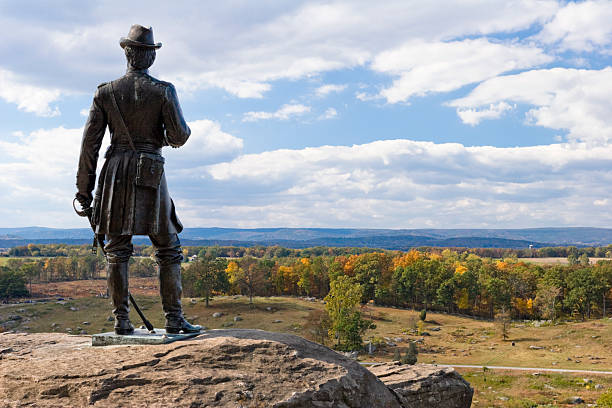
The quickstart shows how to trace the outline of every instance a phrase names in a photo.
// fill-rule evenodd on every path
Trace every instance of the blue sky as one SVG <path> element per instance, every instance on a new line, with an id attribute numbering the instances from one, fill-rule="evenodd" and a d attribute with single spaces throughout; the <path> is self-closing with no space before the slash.
<path id="1" fill-rule="evenodd" d="M 83 223 L 70 209 L 82 127 L 97 84 L 122 76 L 126 63 L 118 42 L 133 23 L 153 26 L 156 40 L 163 42 L 151 74 L 174 83 L 193 134 L 184 148 L 166 151 L 168 184 L 182 222 L 189 227 L 520 228 L 551 226 L 612 226 L 610 187 L 612 183 L 612 24 L 612 1 L 388 1 L 381 4 L 369 1 L 151 2 L 0 2 L 0 169 L 0 226 L 78 227 Z"/>

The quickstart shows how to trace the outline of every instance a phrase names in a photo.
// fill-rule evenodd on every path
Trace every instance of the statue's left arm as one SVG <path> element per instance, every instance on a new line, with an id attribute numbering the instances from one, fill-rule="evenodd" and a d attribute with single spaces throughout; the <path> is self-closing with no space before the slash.
<path id="1" fill-rule="evenodd" d="M 162 110 L 163 121 L 164 125 L 166 142 L 171 146 L 176 148 L 185 144 L 189 137 L 191 132 L 183 116 L 179 103 L 175 88 L 172 84 L 167 83 Z"/>
<path id="2" fill-rule="evenodd" d="M 98 88 L 94 98 L 84 130 L 82 139 L 80 156 L 76 180 L 77 192 L 76 197 L 84 207 L 88 207 L 92 200 L 92 193 L 95 186 L 96 170 L 99 152 L 105 132 L 107 124 L 107 117 L 101 106 L 100 95 L 100 88 Z"/>

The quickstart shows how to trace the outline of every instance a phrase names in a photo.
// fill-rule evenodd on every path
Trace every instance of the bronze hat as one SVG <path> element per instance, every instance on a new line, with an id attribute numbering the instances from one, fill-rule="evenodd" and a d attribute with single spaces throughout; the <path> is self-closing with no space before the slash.
<path id="1" fill-rule="evenodd" d="M 128 45 L 133 46 L 148 48 L 153 48 L 157 49 L 162 46 L 162 42 L 156 43 L 154 41 L 152 27 L 145 27 L 137 24 L 133 24 L 127 36 L 128 37 L 121 37 L 120 42 L 120 46 L 123 48 Z"/>

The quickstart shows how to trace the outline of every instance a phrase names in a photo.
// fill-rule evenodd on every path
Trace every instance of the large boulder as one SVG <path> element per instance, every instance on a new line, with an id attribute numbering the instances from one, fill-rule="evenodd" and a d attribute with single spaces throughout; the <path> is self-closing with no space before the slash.
<path id="1" fill-rule="evenodd" d="M 23 406 L 49 407 L 73 406 L 118 407 L 122 406 L 145 407 L 171 406 L 176 407 L 346 407 L 397 408 L 417 405 L 402 405 L 400 393 L 393 392 L 370 371 L 355 362 L 325 347 L 293 335 L 253 330 L 210 330 L 194 339 L 162 345 L 91 347 L 91 338 L 87 336 L 71 336 L 63 334 L 14 334 L 0 333 L 0 406 L 16 407 Z"/>
<path id="2" fill-rule="evenodd" d="M 428 407 L 445 408 L 470 407 L 473 395 L 473 390 L 468 382 L 459 375 L 453 368 L 422 364 L 412 365 L 402 365 L 398 363 L 387 363 L 369 367 L 371 371 L 391 389 L 395 392 L 404 407 L 424 408 Z"/>

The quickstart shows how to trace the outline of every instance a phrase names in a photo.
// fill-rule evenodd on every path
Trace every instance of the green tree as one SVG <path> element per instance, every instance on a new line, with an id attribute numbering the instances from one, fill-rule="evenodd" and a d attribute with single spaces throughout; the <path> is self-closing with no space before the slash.
<path id="1" fill-rule="evenodd" d="M 193 283 L 194 291 L 197 295 L 205 298 L 205 306 L 209 308 L 209 302 L 212 296 L 212 291 L 226 291 L 229 287 L 229 282 L 225 270 L 227 266 L 225 260 L 211 256 L 205 255 L 197 258 L 189 267 L 189 274 L 193 274 Z"/>
<path id="2" fill-rule="evenodd" d="M 26 280 L 23 274 L 19 271 L 11 269 L 7 267 L 0 267 L 0 298 L 13 298 L 27 296 L 28 292 L 26 285 Z"/>
<path id="3" fill-rule="evenodd" d="M 443 282 L 436 292 L 436 297 L 437 303 L 441 305 L 446 306 L 448 314 L 452 312 L 453 302 L 455 294 L 455 284 L 454 279 L 451 278 Z"/>
<path id="4" fill-rule="evenodd" d="M 510 301 L 510 295 L 508 285 L 505 281 L 499 278 L 490 278 L 485 284 L 485 288 L 489 298 L 490 302 L 490 315 L 493 319 L 495 310 L 499 308 L 508 308 Z"/>
<path id="5" fill-rule="evenodd" d="M 362 286 L 350 277 L 342 275 L 330 282 L 330 292 L 325 298 L 326 303 L 325 308 L 330 318 L 330 327 L 329 332 L 330 338 L 336 339 L 336 348 L 343 350 L 354 350 L 362 347 L 362 336 L 368 329 L 376 327 L 370 321 L 362 318 L 360 312 L 356 309 L 363 295 L 363 290 Z"/>
<path id="6" fill-rule="evenodd" d="M 20 271 L 27 280 L 29 285 L 29 291 L 31 297 L 32 295 L 32 282 L 35 277 L 39 274 L 39 269 L 38 269 L 36 264 L 34 263 L 25 263 L 27 264 L 23 264 L 20 268 Z"/>
<path id="7" fill-rule="evenodd" d="M 605 318 L 607 310 L 607 304 L 606 300 L 612 293 L 612 261 L 605 261 L 599 260 L 594 268 L 595 278 L 600 282 L 602 289 L 602 317 Z"/>
<path id="8" fill-rule="evenodd" d="M 580 314 L 583 320 L 590 317 L 593 304 L 598 300 L 603 289 L 601 283 L 597 280 L 592 272 L 592 268 L 571 268 L 567 277 L 568 293 L 566 294 L 564 303 L 572 311 Z"/>

